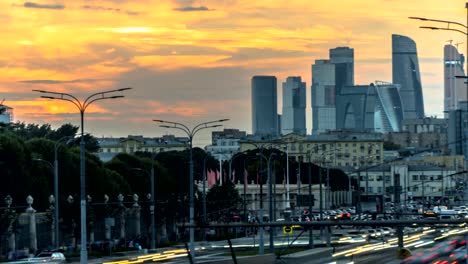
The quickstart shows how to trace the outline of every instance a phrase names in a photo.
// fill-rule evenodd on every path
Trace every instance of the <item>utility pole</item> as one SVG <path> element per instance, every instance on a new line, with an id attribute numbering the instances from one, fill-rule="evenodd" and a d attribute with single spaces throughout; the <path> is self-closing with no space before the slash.
<path id="1" fill-rule="evenodd" d="M 310 153 L 308 156 L 308 171 L 309 191 L 308 203 L 309 207 L 309 220 L 312 221 L 312 204 L 314 201 L 312 197 L 312 183 L 311 168 L 311 164 Z M 309 226 L 309 248 L 314 248 L 313 239 L 313 227 L 311 226 Z"/>
<path id="2" fill-rule="evenodd" d="M 399 218 L 400 220 L 401 213 L 400 194 L 401 194 L 400 175 L 401 174 L 395 173 L 394 176 L 394 201 L 397 208 L 396 216 L 398 220 Z M 404 246 L 403 241 L 403 227 L 401 226 L 397 226 L 397 228 L 398 246 L 399 250 L 402 250 Z"/>

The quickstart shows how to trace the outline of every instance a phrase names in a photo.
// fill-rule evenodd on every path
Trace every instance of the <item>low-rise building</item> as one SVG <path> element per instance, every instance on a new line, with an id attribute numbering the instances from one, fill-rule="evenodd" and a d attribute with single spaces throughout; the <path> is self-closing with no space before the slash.
<path id="1" fill-rule="evenodd" d="M 306 162 L 310 160 L 314 163 L 326 166 L 355 166 L 377 164 L 383 162 L 383 142 L 381 134 L 377 133 L 365 133 L 342 131 L 333 131 L 325 133 L 305 136 L 292 133 L 273 140 L 261 140 L 249 139 L 240 141 L 240 151 L 245 151 L 257 148 L 276 148 L 288 153 L 289 157 L 293 160 Z"/>
<path id="2" fill-rule="evenodd" d="M 189 140 L 187 137 L 176 137 L 173 135 L 167 135 L 157 138 L 152 138 L 140 136 L 135 136 L 129 135 L 128 137 L 114 138 L 99 138 L 98 141 L 99 146 L 98 155 L 102 161 L 107 161 L 119 153 L 124 153 L 147 152 L 156 153 L 170 151 L 181 151 L 187 148 Z"/>

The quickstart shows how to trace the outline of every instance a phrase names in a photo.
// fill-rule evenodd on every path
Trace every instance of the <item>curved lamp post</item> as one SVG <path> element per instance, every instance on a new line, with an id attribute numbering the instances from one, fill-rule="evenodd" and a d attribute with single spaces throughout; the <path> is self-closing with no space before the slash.
<path id="1" fill-rule="evenodd" d="M 272 222 L 273 214 L 272 216 L 273 211 L 272 198 L 272 188 L 271 169 L 270 165 L 271 159 L 272 157 L 277 155 L 275 152 L 271 153 L 268 158 L 262 153 L 260 153 L 260 152 L 256 154 L 265 159 L 267 162 L 267 177 L 268 187 L 269 207 L 269 222 Z M 270 252 L 274 252 L 274 242 L 273 227 L 270 226 L 269 244 L 269 248 Z M 260 216 L 263 218 L 263 215 Z"/>
<path id="2" fill-rule="evenodd" d="M 158 153 L 156 153 L 152 155 L 151 162 L 151 167 L 150 171 L 140 168 L 130 168 L 133 170 L 140 171 L 144 172 L 148 174 L 150 178 L 150 183 L 151 187 L 150 189 L 151 195 L 150 200 L 151 206 L 150 204 L 151 225 L 151 248 L 149 249 L 154 250 L 155 248 L 156 243 L 155 218 L 155 202 L 154 181 L 154 159 L 157 154 Z"/>
<path id="3" fill-rule="evenodd" d="M 54 161 L 53 165 L 48 161 L 47 160 L 39 159 L 34 159 L 34 161 L 37 161 L 46 163 L 53 169 L 54 177 L 54 198 L 55 196 L 54 203 L 54 240 L 53 247 L 58 248 L 60 243 L 59 242 L 59 206 L 58 183 L 58 150 L 61 145 L 59 144 L 66 139 L 69 139 L 75 137 L 73 136 L 65 136 L 55 141 L 54 146 Z"/>
<path id="4" fill-rule="evenodd" d="M 116 92 L 120 92 L 132 89 L 127 87 L 118 89 L 95 93 L 90 95 L 83 100 L 80 100 L 72 94 L 55 92 L 40 90 L 34 90 L 32 91 L 47 95 L 42 95 L 41 98 L 60 100 L 67 101 L 71 103 L 77 107 L 80 113 L 81 121 L 81 129 L 80 152 L 80 185 L 81 193 L 80 197 L 81 219 L 81 240 L 80 263 L 84 264 L 88 263 L 87 248 L 86 206 L 85 163 L 85 153 L 84 130 L 84 114 L 87 108 L 94 102 L 106 99 L 115 99 L 125 97 L 122 95 L 110 95 Z"/>
<path id="5" fill-rule="evenodd" d="M 194 227 L 193 229 L 194 221 L 194 186 L 193 173 L 194 175 L 193 166 L 193 148 L 192 150 L 193 142 L 193 138 L 198 131 L 205 129 L 223 126 L 217 123 L 228 121 L 230 119 L 221 119 L 219 120 L 211 121 L 198 124 L 191 129 L 187 126 L 181 123 L 174 122 L 161 120 L 152 120 L 155 122 L 161 123 L 160 127 L 176 129 L 183 131 L 189 138 L 189 149 L 190 155 L 189 159 L 190 165 L 189 187 L 190 197 L 189 203 L 190 205 L 189 214 L 190 236 L 190 253 L 192 260 L 195 256 L 194 235 Z"/>

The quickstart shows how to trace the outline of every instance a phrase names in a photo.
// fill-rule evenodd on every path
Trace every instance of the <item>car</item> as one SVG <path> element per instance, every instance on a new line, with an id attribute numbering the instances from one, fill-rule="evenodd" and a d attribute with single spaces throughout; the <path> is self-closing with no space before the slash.
<path id="1" fill-rule="evenodd" d="M 63 253 L 59 252 L 49 251 L 43 251 L 34 257 L 28 259 L 29 262 L 33 262 L 52 263 L 66 263 L 66 259 Z"/>
<path id="2" fill-rule="evenodd" d="M 336 220 L 350 220 L 351 218 L 351 214 L 349 213 L 342 213 L 337 215 L 333 218 Z"/>

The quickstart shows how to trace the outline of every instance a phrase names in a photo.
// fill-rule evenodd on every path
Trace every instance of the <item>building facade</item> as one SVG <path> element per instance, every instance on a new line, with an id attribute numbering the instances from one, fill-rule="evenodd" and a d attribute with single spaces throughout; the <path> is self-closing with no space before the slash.
<path id="1" fill-rule="evenodd" d="M 464 101 L 459 103 L 459 109 L 449 111 L 448 128 L 448 144 L 450 151 L 450 155 L 464 155 L 466 161 L 468 159 L 467 142 L 466 138 L 468 133 L 468 102 Z"/>
<path id="2" fill-rule="evenodd" d="M 336 129 L 336 120 L 335 97 L 336 94 L 335 89 L 335 65 L 329 60 L 316 60 L 312 67 L 312 84 L 311 88 L 312 112 L 312 134 L 320 133 Z"/>
<path id="3" fill-rule="evenodd" d="M 429 149 L 434 152 L 438 151 L 443 154 L 449 154 L 448 135 L 448 119 L 442 119 L 434 117 L 426 117 L 419 119 L 406 119 L 402 121 L 402 131 L 398 132 L 391 132 L 384 135 L 384 140 L 398 145 L 402 148 Z"/>
<path id="4" fill-rule="evenodd" d="M 400 85 L 400 95 L 402 99 L 403 111 L 403 115 L 404 119 L 423 118 L 424 116 L 424 105 L 422 87 L 420 77 L 420 73 L 416 45 L 414 41 L 408 37 L 400 35 L 394 34 L 392 36 L 392 69 L 393 83 Z"/>
<path id="5" fill-rule="evenodd" d="M 384 133 L 400 131 L 403 114 L 402 109 L 402 102 L 399 94 L 398 87 L 392 84 L 379 81 L 375 84 L 351 86 L 346 86 L 342 88 L 336 99 L 336 129 L 349 130 L 366 131 Z"/>
<path id="6" fill-rule="evenodd" d="M 156 153 L 170 151 L 182 151 L 188 148 L 189 139 L 185 137 L 176 137 L 173 135 L 166 135 L 159 138 L 151 138 L 140 136 L 133 136 L 129 135 L 128 137 L 114 138 L 101 138 L 97 139 L 99 147 L 98 153 L 97 154 L 102 161 L 109 161 L 116 155 L 120 153 L 124 153 L 147 152 Z"/>
<path id="7" fill-rule="evenodd" d="M 309 161 L 322 166 L 336 167 L 349 166 L 358 166 L 368 164 L 378 164 L 383 162 L 383 142 L 382 135 L 378 133 L 361 133 L 345 131 L 331 131 L 323 134 L 305 136 L 296 134 L 289 134 L 272 141 L 260 140 L 240 140 L 240 151 L 252 150 L 260 147 L 267 148 L 276 148 L 288 153 L 289 159 L 305 162 Z"/>
<path id="8" fill-rule="evenodd" d="M 467 92 L 468 86 L 464 83 L 466 79 L 460 78 L 456 78 L 456 76 L 465 76 L 463 65 L 465 59 L 463 55 L 459 53 L 456 47 L 450 44 L 444 46 L 444 113 L 445 117 L 448 117 L 448 112 L 459 108 L 459 101 L 467 101 Z"/>
<path id="9" fill-rule="evenodd" d="M 13 108 L 7 106 L 2 104 L 0 104 L 0 110 L 4 111 L 0 114 L 0 123 L 7 124 L 12 123 L 13 121 Z"/>
<path id="10" fill-rule="evenodd" d="M 380 133 L 397 132 L 401 130 L 402 122 L 403 118 L 402 99 L 401 99 L 398 86 L 393 84 L 379 81 L 376 81 L 375 86 L 377 98 L 376 105 L 376 111 L 374 117 L 374 131 Z"/>
<path id="11" fill-rule="evenodd" d="M 400 196 L 401 203 L 408 203 L 412 201 L 418 201 L 435 202 L 453 193 L 458 179 L 457 171 L 452 168 L 430 164 L 418 164 L 414 165 L 401 163 L 390 163 L 377 166 L 363 167 L 353 170 L 344 170 L 352 179 L 359 179 L 358 184 L 358 191 L 362 201 L 375 201 L 379 199 L 386 201 L 394 201 L 394 195 L 393 188 L 399 185 L 401 189 Z"/>
<path id="12" fill-rule="evenodd" d="M 301 77 L 287 77 L 286 82 L 283 82 L 283 105 L 280 125 L 281 129 L 283 135 L 289 133 L 306 134 L 306 86 L 305 82 L 302 82 Z"/>
<path id="13" fill-rule="evenodd" d="M 252 97 L 252 131 L 254 135 L 270 136 L 274 136 L 278 135 L 278 122 L 277 99 L 277 80 L 275 76 L 254 76 L 251 81 Z"/>
<path id="14" fill-rule="evenodd" d="M 339 93 L 341 88 L 345 86 L 354 86 L 354 49 L 347 47 L 337 47 L 329 50 L 329 54 L 330 62 L 335 65 L 335 80 L 336 92 Z"/>
<path id="15" fill-rule="evenodd" d="M 354 49 L 347 47 L 338 47 L 329 50 L 329 60 L 316 60 L 312 67 L 312 83 L 311 87 L 312 113 L 312 134 L 320 133 L 337 129 L 336 124 L 336 95 L 340 93 L 342 88 L 346 86 L 350 86 L 354 85 Z"/>

